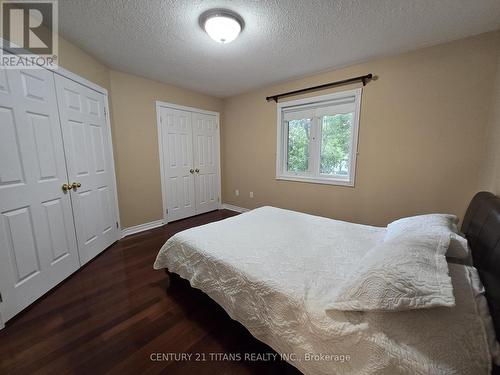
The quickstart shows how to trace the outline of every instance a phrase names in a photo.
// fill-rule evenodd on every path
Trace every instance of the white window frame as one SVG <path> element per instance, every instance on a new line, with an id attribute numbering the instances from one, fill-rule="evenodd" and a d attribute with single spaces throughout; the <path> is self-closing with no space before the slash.
<path id="1" fill-rule="evenodd" d="M 355 183 L 359 127 L 359 121 L 361 106 L 361 102 L 362 88 L 356 89 L 302 99 L 278 103 L 277 108 L 277 137 L 276 180 L 282 180 L 315 183 L 354 187 Z M 292 107 L 321 107 L 323 103 L 326 107 L 329 102 L 349 97 L 354 97 L 354 107 L 355 107 L 351 140 L 350 159 L 351 163 L 348 178 L 344 179 L 334 176 L 320 175 L 318 164 L 320 160 L 319 139 L 320 134 L 311 135 L 317 139 L 310 150 L 309 169 L 314 168 L 312 175 L 304 174 L 298 174 L 287 172 L 287 159 L 286 155 L 288 140 L 288 134 L 283 117 L 284 111 L 288 110 Z M 314 132 L 318 127 L 312 126 L 311 132 Z M 312 122 L 317 121 L 315 117 Z"/>

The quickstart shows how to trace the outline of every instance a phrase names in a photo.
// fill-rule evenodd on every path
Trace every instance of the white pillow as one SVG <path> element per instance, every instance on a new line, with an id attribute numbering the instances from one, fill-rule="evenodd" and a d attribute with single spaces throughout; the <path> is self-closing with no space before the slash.
<path id="1" fill-rule="evenodd" d="M 454 215 L 448 214 L 427 214 L 404 218 L 394 221 L 387 226 L 387 230 L 385 240 L 389 240 L 405 233 L 407 234 L 412 233 L 416 234 L 421 233 L 427 234 L 432 233 L 447 233 L 450 237 L 450 244 L 446 256 L 461 259 L 469 258 L 470 250 L 466 239 L 459 234 L 457 226 L 458 222 L 458 218 Z"/>
<path id="2" fill-rule="evenodd" d="M 342 282 L 333 302 L 328 306 L 327 310 L 360 311 L 395 311 L 436 307 L 437 306 L 454 306 L 455 302 L 446 259 L 444 255 L 449 245 L 450 236 L 433 233 L 426 236 L 403 235 L 383 242 L 373 248 L 361 259 L 359 267 L 355 269 L 348 279 Z"/>
<path id="3" fill-rule="evenodd" d="M 466 239 L 459 234 L 451 233 L 450 236 L 450 245 L 446 254 L 447 256 L 459 259 L 469 259 L 471 255 L 470 248 Z"/>
<path id="4" fill-rule="evenodd" d="M 483 323 L 486 333 L 488 344 L 493 361 L 496 365 L 500 365 L 500 346 L 497 340 L 492 318 L 489 309 L 486 297 L 485 296 L 485 290 L 478 273 L 474 267 L 466 266 L 470 278 L 478 313 Z"/>

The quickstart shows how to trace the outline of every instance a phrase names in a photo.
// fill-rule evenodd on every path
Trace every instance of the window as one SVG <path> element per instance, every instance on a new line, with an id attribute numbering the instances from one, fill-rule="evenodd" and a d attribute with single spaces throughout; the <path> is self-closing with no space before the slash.
<path id="1" fill-rule="evenodd" d="M 278 104 L 278 140 L 277 179 L 354 186 L 359 118 L 359 112 L 361 96 L 361 89 L 349 91 L 281 103 Z"/>

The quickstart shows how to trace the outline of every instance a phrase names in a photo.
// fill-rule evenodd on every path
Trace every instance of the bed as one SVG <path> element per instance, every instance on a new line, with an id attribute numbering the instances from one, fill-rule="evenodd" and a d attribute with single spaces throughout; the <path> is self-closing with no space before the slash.
<path id="1" fill-rule="evenodd" d="M 387 229 L 344 222 L 271 207 L 263 207 L 225 220 L 193 228 L 177 234 L 167 241 L 160 251 L 154 265 L 155 270 L 165 268 L 189 281 L 192 287 L 200 289 L 222 306 L 230 317 L 240 322 L 258 339 L 269 345 L 286 360 L 306 374 L 438 373 L 487 374 L 493 370 L 484 325 L 478 315 L 471 287 L 471 277 L 464 265 L 452 264 L 448 266 L 456 303 L 453 308 L 443 307 L 395 312 L 356 312 L 330 310 L 327 305 L 335 296 L 337 286 L 348 278 L 351 272 L 369 250 L 383 241 Z M 486 288 L 486 293 L 497 332 L 500 325 L 495 318 L 500 307 L 500 271 L 495 264 L 499 264 L 500 212 L 499 199 L 490 193 L 479 193 L 473 198 L 464 220 L 462 229 L 470 244 L 475 265 Z"/>

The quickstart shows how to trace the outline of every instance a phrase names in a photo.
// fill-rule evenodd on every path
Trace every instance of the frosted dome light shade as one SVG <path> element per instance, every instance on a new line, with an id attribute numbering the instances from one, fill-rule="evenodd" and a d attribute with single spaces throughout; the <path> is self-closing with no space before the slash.
<path id="1" fill-rule="evenodd" d="M 240 32 L 242 28 L 240 23 L 234 18 L 229 16 L 223 15 L 214 15 L 206 20 L 204 24 L 204 28 L 208 35 L 214 40 L 220 43 L 228 43 L 236 39 Z"/>

